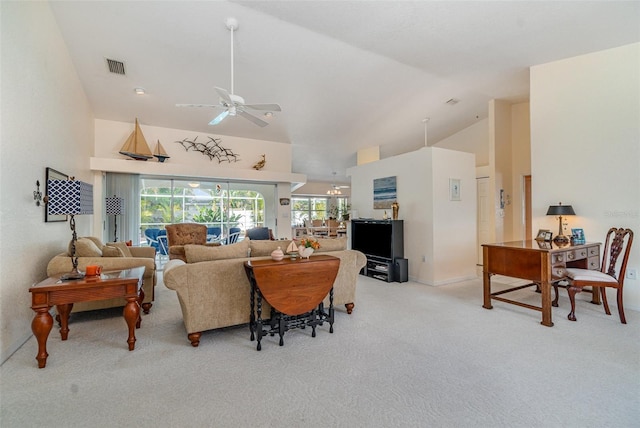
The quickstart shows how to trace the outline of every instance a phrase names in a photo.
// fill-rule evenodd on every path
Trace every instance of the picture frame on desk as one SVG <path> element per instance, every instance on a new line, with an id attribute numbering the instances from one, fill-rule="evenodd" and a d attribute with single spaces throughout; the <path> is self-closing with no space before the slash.
<path id="1" fill-rule="evenodd" d="M 551 241 L 552 239 L 552 233 L 550 230 L 540 229 L 539 230 L 535 239 L 537 241 Z"/>
<path id="2" fill-rule="evenodd" d="M 582 228 L 572 228 L 571 231 L 572 232 L 571 239 L 574 244 L 584 244 L 586 241 L 584 232 Z"/>

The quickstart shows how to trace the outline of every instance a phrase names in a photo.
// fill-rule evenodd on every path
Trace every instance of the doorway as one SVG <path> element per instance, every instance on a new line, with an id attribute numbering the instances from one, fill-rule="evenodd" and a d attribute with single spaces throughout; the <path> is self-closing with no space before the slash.
<path id="1" fill-rule="evenodd" d="M 482 244 L 491 242 L 491 211 L 490 206 L 491 202 L 490 197 L 490 189 L 489 187 L 490 181 L 489 177 L 482 177 L 477 179 L 477 252 L 478 258 L 477 265 L 483 265 L 483 257 Z"/>
<path id="2" fill-rule="evenodd" d="M 528 240 L 533 238 L 532 233 L 532 218 L 531 195 L 531 175 L 526 175 L 523 177 L 524 203 L 523 211 L 524 213 L 525 235 L 524 239 Z"/>

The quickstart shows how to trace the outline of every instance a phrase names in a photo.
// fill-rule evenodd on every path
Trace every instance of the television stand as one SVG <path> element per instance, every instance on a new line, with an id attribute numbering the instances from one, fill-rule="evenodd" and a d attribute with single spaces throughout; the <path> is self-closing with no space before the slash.
<path id="1" fill-rule="evenodd" d="M 367 256 L 367 263 L 364 269 L 364 274 L 367 276 L 391 283 L 394 279 L 393 265 L 393 261 L 389 259 Z"/>

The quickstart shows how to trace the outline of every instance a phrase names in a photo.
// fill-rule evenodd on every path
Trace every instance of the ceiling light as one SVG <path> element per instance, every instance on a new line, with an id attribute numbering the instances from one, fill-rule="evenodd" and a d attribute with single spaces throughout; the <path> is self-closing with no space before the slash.
<path id="1" fill-rule="evenodd" d="M 270 118 L 274 115 L 273 114 L 272 112 L 265 112 L 264 115 L 265 117 Z"/>
<path id="2" fill-rule="evenodd" d="M 193 188 L 198 188 L 200 185 L 200 183 L 198 182 L 189 182 L 188 185 Z"/>
<path id="3" fill-rule="evenodd" d="M 145 89 L 143 88 L 137 87 L 139 88 L 135 88 L 134 90 L 137 95 L 144 95 L 145 93 Z"/>
<path id="4" fill-rule="evenodd" d="M 331 189 L 327 191 L 327 195 L 340 195 L 343 193 L 338 189 Z"/>

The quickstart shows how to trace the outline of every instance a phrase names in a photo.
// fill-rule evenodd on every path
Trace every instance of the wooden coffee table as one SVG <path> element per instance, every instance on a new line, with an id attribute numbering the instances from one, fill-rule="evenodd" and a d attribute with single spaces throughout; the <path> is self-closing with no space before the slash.
<path id="1" fill-rule="evenodd" d="M 330 326 L 330 333 L 333 333 L 334 312 L 333 303 L 333 285 L 339 269 L 340 259 L 329 255 L 315 255 L 308 259 L 294 259 L 286 258 L 281 261 L 267 260 L 252 260 L 244 263 L 246 273 L 251 285 L 251 297 L 250 332 L 252 341 L 257 337 L 257 350 L 261 351 L 261 338 L 266 334 L 273 335 L 278 332 L 280 339 L 280 346 L 284 345 L 283 338 L 285 332 L 294 328 L 304 328 L 308 326 L 312 328 L 312 337 L 315 337 L 315 326 L 328 322 Z M 272 306 L 272 312 L 269 319 L 262 319 L 262 301 L 263 297 Z M 324 310 L 323 300 L 329 294 L 330 302 L 328 311 Z M 270 326 L 265 331 L 264 326 Z"/>
<path id="2" fill-rule="evenodd" d="M 47 359 L 46 343 L 53 324 L 53 319 L 49 311 L 53 305 L 57 306 L 59 317 L 61 340 L 67 340 L 68 334 L 68 319 L 74 303 L 79 302 L 102 300 L 119 297 L 124 298 L 127 302 L 123 311 L 123 315 L 128 326 L 129 334 L 127 341 L 130 352 L 135 346 L 135 328 L 140 328 L 140 305 L 144 298 L 143 284 L 142 280 L 145 269 L 143 266 L 130 269 L 104 272 L 99 276 L 89 277 L 79 280 L 61 281 L 59 276 L 47 278 L 29 289 L 32 294 L 32 308 L 36 313 L 32 323 L 32 330 L 38 342 L 38 353 L 36 357 L 39 368 L 45 368 Z"/>

